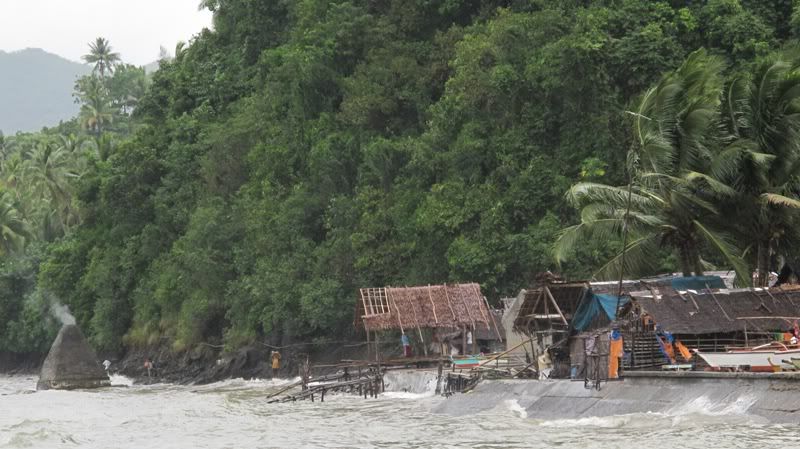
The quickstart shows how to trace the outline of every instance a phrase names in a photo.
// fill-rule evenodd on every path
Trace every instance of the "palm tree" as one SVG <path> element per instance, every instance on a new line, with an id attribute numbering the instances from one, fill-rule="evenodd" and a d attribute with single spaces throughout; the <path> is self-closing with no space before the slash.
<path id="1" fill-rule="evenodd" d="M 21 251 L 25 247 L 26 240 L 29 236 L 27 225 L 22 219 L 14 205 L 15 203 L 13 196 L 7 190 L 0 192 L 0 255 L 4 255 Z"/>
<path id="2" fill-rule="evenodd" d="M 567 192 L 567 200 L 581 209 L 581 222 L 562 231 L 554 247 L 556 262 L 563 262 L 580 240 L 621 238 L 624 242 L 622 252 L 597 271 L 596 276 L 610 279 L 624 272 L 630 273 L 651 269 L 659 247 L 666 247 L 676 252 L 683 275 L 702 274 L 704 267 L 700 249 L 711 248 L 734 267 L 746 283 L 746 268 L 726 236 L 708 225 L 719 212 L 714 205 L 715 196 L 732 195 L 732 189 L 706 174 L 713 158 L 714 137 L 722 87 L 722 61 L 701 50 L 693 53 L 679 69 L 664 76 L 659 83 L 644 94 L 632 112 L 634 143 L 628 154 L 629 185 L 620 187 L 591 183 L 578 183 Z"/>
<path id="3" fill-rule="evenodd" d="M 106 72 L 113 73 L 114 65 L 120 61 L 120 54 L 112 52 L 112 48 L 108 40 L 99 36 L 94 42 L 89 43 L 90 53 L 81 57 L 87 64 L 94 64 L 94 72 L 99 72 L 101 79 L 105 78 Z"/>
<path id="4" fill-rule="evenodd" d="M 18 195 L 20 195 L 22 190 L 20 187 L 25 178 L 25 163 L 20 154 L 16 153 L 2 162 L 2 180 L 5 187 L 14 191 Z"/>
<path id="5" fill-rule="evenodd" d="M 800 191 L 800 57 L 790 61 L 775 57 L 758 65 L 751 75 L 736 78 L 726 90 L 723 119 L 730 136 L 724 149 L 714 161 L 713 170 L 715 177 L 734 187 L 736 194 L 725 205 L 730 213 L 734 213 L 740 219 L 727 224 L 747 245 L 751 259 L 755 259 L 759 285 L 766 286 L 771 259 L 798 248 L 800 233 L 796 230 L 800 220 L 800 202 L 796 199 Z"/>
<path id="6" fill-rule="evenodd" d="M 72 161 L 71 154 L 62 146 L 52 144 L 42 143 L 35 147 L 28 168 L 32 185 L 31 190 L 36 200 L 47 206 L 43 214 L 51 222 L 55 222 L 63 235 L 72 225 L 77 224 L 78 218 L 77 211 L 74 206 L 68 179 L 76 176 L 72 169 Z M 53 228 L 53 223 L 48 227 Z"/>
<path id="7" fill-rule="evenodd" d="M 95 104 L 86 104 L 81 107 L 80 116 L 84 129 L 98 136 L 101 135 L 106 126 L 113 122 L 113 112 L 107 103 L 97 103 Z"/>

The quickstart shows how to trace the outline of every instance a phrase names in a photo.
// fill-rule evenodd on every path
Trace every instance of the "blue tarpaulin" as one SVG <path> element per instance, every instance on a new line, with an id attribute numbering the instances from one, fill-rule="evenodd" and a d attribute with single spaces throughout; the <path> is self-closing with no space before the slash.
<path id="1" fill-rule="evenodd" d="M 671 280 L 671 285 L 673 289 L 682 291 L 689 290 L 702 290 L 707 288 L 716 289 L 725 289 L 726 287 L 723 280 L 718 276 L 693 276 L 689 277 L 676 277 Z"/>
<path id="2" fill-rule="evenodd" d="M 578 331 L 582 331 L 587 328 L 593 319 L 601 313 L 604 313 L 612 322 L 615 318 L 617 305 L 617 296 L 606 294 L 596 294 L 589 291 L 583 299 L 572 320 L 573 327 Z M 623 296 L 619 302 L 620 307 L 630 302 L 628 297 Z"/>

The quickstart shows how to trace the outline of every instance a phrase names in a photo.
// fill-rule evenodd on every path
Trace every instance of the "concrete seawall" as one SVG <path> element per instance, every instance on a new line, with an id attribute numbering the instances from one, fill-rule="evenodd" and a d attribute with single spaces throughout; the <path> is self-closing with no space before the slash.
<path id="1" fill-rule="evenodd" d="M 800 422 L 800 376 L 794 374 L 720 373 L 629 373 L 624 380 L 602 383 L 600 390 L 585 388 L 583 381 L 557 380 L 532 381 L 528 380 L 507 380 L 483 381 L 471 393 L 455 395 L 435 406 L 435 412 L 459 415 L 489 410 L 504 401 L 514 400 L 526 411 L 528 417 L 540 419 L 570 419 L 609 416 L 648 412 L 672 414 L 681 413 L 743 414 L 762 417 L 773 422 Z"/>

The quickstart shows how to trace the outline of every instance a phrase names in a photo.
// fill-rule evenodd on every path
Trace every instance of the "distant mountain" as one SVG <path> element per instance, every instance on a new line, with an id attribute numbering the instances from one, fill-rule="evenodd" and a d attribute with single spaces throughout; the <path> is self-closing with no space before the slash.
<path id="1" fill-rule="evenodd" d="M 0 131 L 9 136 L 19 131 L 36 131 L 45 126 L 57 125 L 60 120 L 66 120 L 75 116 L 80 109 L 71 96 L 75 80 L 80 76 L 90 73 L 91 67 L 46 52 L 40 49 L 27 49 L 9 53 L 0 51 Z"/>

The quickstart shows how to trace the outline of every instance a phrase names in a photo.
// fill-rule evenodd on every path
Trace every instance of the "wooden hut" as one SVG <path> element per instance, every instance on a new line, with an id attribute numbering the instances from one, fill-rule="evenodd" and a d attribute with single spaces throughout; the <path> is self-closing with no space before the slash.
<path id="1" fill-rule="evenodd" d="M 780 288 L 762 289 L 737 289 L 675 290 L 670 287 L 655 290 L 631 293 L 632 301 L 624 309 L 626 344 L 626 353 L 630 354 L 629 368 L 643 369 L 670 364 L 659 343 L 658 335 L 667 333 L 687 347 L 707 352 L 723 352 L 729 347 L 751 346 L 782 338 L 782 333 L 792 329 L 796 321 L 800 321 L 800 290 Z"/>
<path id="2" fill-rule="evenodd" d="M 462 347 L 475 353 L 477 349 L 476 330 L 480 329 L 493 332 L 502 339 L 496 319 L 490 311 L 486 298 L 482 295 L 478 283 L 438 285 L 407 287 L 394 287 L 364 288 L 360 290 L 360 301 L 357 301 L 355 327 L 364 327 L 369 341 L 371 335 L 375 336 L 377 341 L 377 332 L 397 329 L 403 333 L 417 333 L 424 349 L 426 348 L 423 329 L 435 329 L 440 335 L 449 332 L 460 331 Z M 467 340 L 469 332 L 473 333 L 472 348 L 467 348 Z"/>

